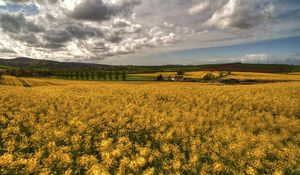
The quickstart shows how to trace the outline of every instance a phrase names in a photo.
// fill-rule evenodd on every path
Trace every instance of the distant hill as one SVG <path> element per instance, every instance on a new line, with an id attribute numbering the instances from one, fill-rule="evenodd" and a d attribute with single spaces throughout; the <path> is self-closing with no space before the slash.
<path id="1" fill-rule="evenodd" d="M 227 64 L 211 65 L 205 66 L 201 69 L 207 71 L 224 71 L 243 72 L 253 72 L 272 73 L 291 72 L 296 71 L 300 71 L 300 66 L 287 65 L 279 64 L 250 64 L 234 63 L 230 63 L 232 64 Z"/>
<path id="2" fill-rule="evenodd" d="M 34 69 L 77 69 L 81 68 L 85 69 L 90 68 L 96 68 L 113 67 L 113 66 L 97 64 L 84 63 L 68 62 L 62 62 L 47 60 L 42 60 L 29 58 L 23 57 L 17 57 L 19 58 L 11 59 L 0 59 L 0 65 L 5 66 L 17 67 L 27 69 L 31 68 Z"/>
<path id="3" fill-rule="evenodd" d="M 69 62 L 62 62 L 47 60 L 42 60 L 23 57 L 12 59 L 0 59 L 0 69 L 20 68 L 27 69 L 35 69 L 58 70 L 86 69 L 104 69 L 127 70 L 133 73 L 145 73 L 162 72 L 185 71 L 185 72 L 192 71 L 224 71 L 247 72 L 254 72 L 271 73 L 294 72 L 300 72 L 300 66 L 291 65 L 275 64 L 246 64 L 238 63 L 220 64 L 198 65 L 174 65 L 152 66 L 117 66 L 98 64 L 87 63 Z"/>

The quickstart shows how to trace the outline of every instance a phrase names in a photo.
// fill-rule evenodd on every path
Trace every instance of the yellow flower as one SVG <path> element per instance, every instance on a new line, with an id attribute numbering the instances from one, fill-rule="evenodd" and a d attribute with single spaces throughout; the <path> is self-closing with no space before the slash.
<path id="1" fill-rule="evenodd" d="M 273 175 L 283 175 L 284 173 L 280 170 L 276 170 Z"/>
<path id="2" fill-rule="evenodd" d="M 213 170 L 214 172 L 218 172 L 222 171 L 223 167 L 221 163 L 217 162 L 213 164 Z"/>
<path id="3" fill-rule="evenodd" d="M 254 168 L 252 167 L 247 167 L 246 172 L 248 175 L 256 175 L 256 172 Z"/>
<path id="4" fill-rule="evenodd" d="M 181 164 L 180 160 L 177 160 L 173 161 L 173 168 L 176 170 L 180 169 L 181 165 Z"/>
<path id="5" fill-rule="evenodd" d="M 145 158 L 143 157 L 139 157 L 138 159 L 137 157 L 137 162 L 140 167 L 146 166 L 145 165 L 147 162 Z"/>
<path id="6" fill-rule="evenodd" d="M 155 173 L 155 169 L 153 168 L 149 168 L 142 173 L 144 175 L 153 175 Z"/>
<path id="7" fill-rule="evenodd" d="M 13 155 L 6 153 L 4 155 L 0 156 L 0 164 L 1 166 L 10 165 L 8 164 L 12 163 L 13 159 Z"/>
<path id="8" fill-rule="evenodd" d="M 95 164 L 97 165 L 93 165 L 88 171 L 87 174 L 90 175 L 110 175 L 110 173 L 106 170 L 108 169 L 104 168 L 98 164 Z"/>
<path id="9" fill-rule="evenodd" d="M 102 151 L 107 150 L 109 148 L 113 141 L 113 139 L 106 139 L 108 140 L 103 140 L 100 145 L 101 147 L 100 146 L 101 150 Z"/>

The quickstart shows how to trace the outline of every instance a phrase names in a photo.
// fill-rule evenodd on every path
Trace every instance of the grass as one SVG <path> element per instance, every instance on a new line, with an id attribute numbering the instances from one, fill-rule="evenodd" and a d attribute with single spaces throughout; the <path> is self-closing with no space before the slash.
<path id="1" fill-rule="evenodd" d="M 133 75 L 129 76 L 125 79 L 128 81 L 155 81 L 156 80 L 156 76 L 131 76 Z"/>
<path id="2" fill-rule="evenodd" d="M 17 69 L 17 67 L 9 66 L 0 65 L 0 69 Z"/>

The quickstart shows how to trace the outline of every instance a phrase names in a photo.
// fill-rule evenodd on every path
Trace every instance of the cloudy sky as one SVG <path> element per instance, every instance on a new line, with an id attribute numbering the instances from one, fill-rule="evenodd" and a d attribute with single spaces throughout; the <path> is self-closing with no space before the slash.
<path id="1" fill-rule="evenodd" d="M 0 58 L 13 58 L 19 56 L 62 61 L 90 62 L 106 64 L 158 65 L 163 64 L 196 64 L 230 62 L 275 63 L 300 64 L 300 0 L 294 0 L 29 0 L 0 0 Z"/>

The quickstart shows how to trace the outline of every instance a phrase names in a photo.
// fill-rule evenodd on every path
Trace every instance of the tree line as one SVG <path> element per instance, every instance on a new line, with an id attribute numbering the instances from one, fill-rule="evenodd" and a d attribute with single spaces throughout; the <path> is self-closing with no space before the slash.
<path id="1" fill-rule="evenodd" d="M 125 71 L 120 72 L 118 71 L 56 71 L 54 74 L 55 76 L 63 79 L 82 80 L 91 80 L 106 81 L 110 81 L 117 80 L 115 81 L 121 80 L 126 81 L 127 75 Z"/>
<path id="2" fill-rule="evenodd" d="M 52 77 L 54 76 L 63 79 L 84 80 L 93 80 L 106 81 L 110 81 L 117 80 L 115 81 L 121 80 L 125 81 L 127 77 L 127 75 L 126 71 L 110 70 L 112 71 L 100 70 L 102 71 L 96 70 L 32 70 L 26 69 L 28 70 L 22 69 L 8 69 L 3 72 L 0 71 L 0 80 L 2 77 L 2 75 L 7 75 L 19 77 Z"/>
<path id="3" fill-rule="evenodd" d="M 2 74 L 7 75 L 19 77 L 48 77 L 53 76 L 53 72 L 49 70 L 43 70 L 29 69 L 25 69 L 19 68 L 21 69 L 8 69 L 3 72 L 2 73 Z"/>

